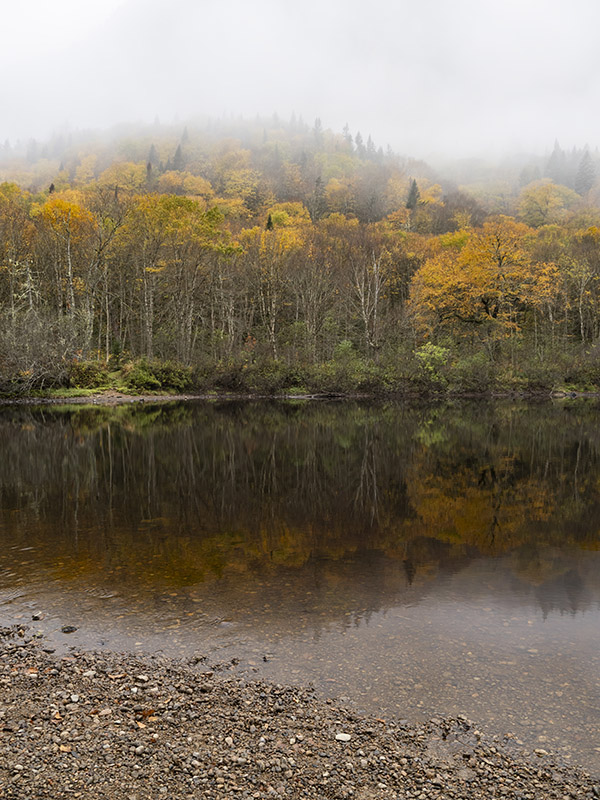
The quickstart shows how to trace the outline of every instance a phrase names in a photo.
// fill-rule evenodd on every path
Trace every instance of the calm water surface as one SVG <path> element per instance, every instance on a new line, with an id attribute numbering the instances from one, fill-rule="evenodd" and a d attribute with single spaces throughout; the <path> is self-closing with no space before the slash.
<path id="1" fill-rule="evenodd" d="M 45 633 L 58 652 L 74 646 L 165 653 L 199 659 L 201 664 L 283 682 L 312 683 L 324 694 L 339 696 L 376 715 L 418 720 L 437 714 L 465 713 L 492 734 L 510 735 L 530 748 L 544 748 L 600 774 L 600 409 L 593 400 L 534 404 L 374 405 L 299 402 L 147 405 L 0 410 L 0 624 L 29 623 Z M 66 624 L 79 628 L 73 635 L 60 633 Z M 40 622 L 31 622 L 33 612 L 44 612 Z"/>

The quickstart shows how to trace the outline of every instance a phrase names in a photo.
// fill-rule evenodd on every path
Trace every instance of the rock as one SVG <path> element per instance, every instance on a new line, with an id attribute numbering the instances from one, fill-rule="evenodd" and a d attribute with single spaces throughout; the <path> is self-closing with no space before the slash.
<path id="1" fill-rule="evenodd" d="M 430 721 L 418 726 L 389 720 L 386 725 L 350 712 L 336 701 L 321 702 L 312 690 L 211 675 L 211 692 L 201 692 L 207 674 L 196 674 L 190 665 L 160 656 L 152 659 L 123 654 L 76 654 L 60 659 L 50 658 L 36 639 L 19 638 L 17 630 L 0 629 L 0 740 L 0 774 L 4 769 L 2 797 L 11 800 L 97 797 L 112 800 L 153 797 L 258 800 L 301 797 L 305 800 L 320 800 L 324 797 L 428 800 L 499 797 L 505 800 L 590 800 L 600 797 L 598 783 L 582 771 L 552 763 L 546 750 L 537 749 L 548 758 L 533 767 L 527 756 L 490 739 L 489 746 L 465 733 L 466 723 L 456 718 L 437 718 L 447 739 L 440 739 L 440 728 Z M 340 742 L 356 741 L 356 747 L 340 749 L 332 743 L 332 735 Z M 29 678 L 34 671 L 41 677 L 37 682 Z M 353 732 L 335 733 L 347 725 Z M 144 686 L 151 681 L 156 695 Z"/>
<path id="2" fill-rule="evenodd" d="M 68 634 L 73 633 L 77 631 L 77 627 L 76 627 L 72 625 L 65 625 L 61 627 L 62 634 L 63 633 Z"/>

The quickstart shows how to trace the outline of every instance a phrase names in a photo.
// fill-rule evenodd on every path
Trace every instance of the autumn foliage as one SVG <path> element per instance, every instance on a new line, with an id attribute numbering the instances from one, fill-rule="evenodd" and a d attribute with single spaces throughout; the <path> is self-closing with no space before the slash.
<path id="1" fill-rule="evenodd" d="M 545 177 L 515 188 L 499 214 L 497 198 L 445 187 L 425 164 L 404 160 L 355 138 L 296 124 L 226 138 L 193 131 L 177 142 L 165 136 L 124 143 L 128 157 L 99 144 L 71 154 L 63 165 L 40 159 L 29 164 L 0 157 L 0 195 L 0 381 L 5 392 L 68 383 L 75 363 L 91 361 L 106 365 L 104 374 L 143 357 L 147 364 L 170 361 L 192 371 L 198 388 L 399 391 L 457 391 L 598 386 L 600 373 L 596 344 L 600 335 L 600 212 L 595 204 L 593 162 L 588 153 L 585 182 L 578 181 L 579 192 Z"/>

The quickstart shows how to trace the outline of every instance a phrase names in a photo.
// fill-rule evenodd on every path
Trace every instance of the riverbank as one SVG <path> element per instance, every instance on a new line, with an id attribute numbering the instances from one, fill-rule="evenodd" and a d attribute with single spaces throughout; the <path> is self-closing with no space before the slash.
<path id="1" fill-rule="evenodd" d="M 582 770 L 557 765 L 546 751 L 524 752 L 508 739 L 490 741 L 466 718 L 433 718 L 423 726 L 362 716 L 335 701 L 319 699 L 311 689 L 274 685 L 230 675 L 223 665 L 211 668 L 202 658 L 179 662 L 159 656 L 141 658 L 122 654 L 72 652 L 58 659 L 43 638 L 34 638 L 26 628 L 0 629 L 0 788 L 3 799 L 75 797 L 109 800 L 145 800 L 149 798 L 356 798 L 363 800 L 374 798 L 491 798 L 598 798 L 600 789 L 595 780 Z"/>
<path id="2" fill-rule="evenodd" d="M 400 394 L 396 393 L 382 394 L 332 392 L 324 394 L 298 393 L 265 394 L 251 393 L 201 393 L 147 394 L 135 395 L 113 390 L 80 395 L 24 396 L 19 395 L 0 397 L 0 406 L 79 405 L 96 405 L 107 406 L 129 404 L 162 404 L 172 402 L 192 401 L 259 400 L 425 400 L 488 400 L 515 399 L 527 401 L 553 400 L 600 397 L 599 392 L 569 392 L 563 391 L 519 393 L 464 393 L 450 394 L 412 393 Z"/>

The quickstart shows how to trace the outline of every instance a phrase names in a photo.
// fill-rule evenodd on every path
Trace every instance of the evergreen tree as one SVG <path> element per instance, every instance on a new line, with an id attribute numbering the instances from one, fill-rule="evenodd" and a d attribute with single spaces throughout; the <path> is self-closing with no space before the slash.
<path id="1" fill-rule="evenodd" d="M 153 166 L 157 166 L 159 162 L 158 154 L 154 144 L 152 144 L 148 153 L 147 162 Z"/>
<path id="2" fill-rule="evenodd" d="M 559 145 L 558 141 L 555 141 L 554 148 L 546 166 L 545 175 L 558 184 L 567 185 L 568 183 L 567 164 L 566 155 Z"/>
<path id="3" fill-rule="evenodd" d="M 528 166 L 523 168 L 520 174 L 519 179 L 519 187 L 523 188 L 533 182 L 541 179 L 541 175 L 538 165 Z"/>
<path id="4" fill-rule="evenodd" d="M 353 138 L 350 132 L 349 126 L 347 122 L 342 131 L 344 139 L 348 146 L 350 150 L 353 150 Z"/>
<path id="5" fill-rule="evenodd" d="M 182 152 L 181 145 L 178 145 L 173 158 L 173 162 L 172 166 L 173 170 L 178 171 L 182 171 L 184 167 L 184 162 Z"/>
<path id="6" fill-rule="evenodd" d="M 273 223 L 271 214 L 269 214 L 267 220 L 266 224 L 265 226 L 266 230 L 273 230 Z"/>
<path id="7" fill-rule="evenodd" d="M 587 194 L 594 185 L 596 180 L 596 170 L 592 159 L 588 150 L 586 148 L 579 164 L 575 179 L 575 190 L 578 194 L 583 195 Z"/>
<path id="8" fill-rule="evenodd" d="M 356 150 L 357 154 L 360 159 L 364 159 L 366 156 L 366 149 L 360 132 L 357 132 L 355 136 L 355 142 Z"/>
<path id="9" fill-rule="evenodd" d="M 249 190 L 247 195 L 244 200 L 244 204 L 247 209 L 253 214 L 257 214 L 261 205 L 261 195 L 258 187 L 254 186 Z"/>
<path id="10" fill-rule="evenodd" d="M 418 204 L 420 198 L 420 194 L 417 183 L 415 179 L 413 179 L 410 187 L 408 197 L 406 203 L 406 208 L 410 210 L 414 210 Z"/>
<path id="11" fill-rule="evenodd" d="M 315 143 L 318 147 L 322 147 L 323 137 L 323 130 L 322 123 L 320 118 L 316 118 L 314 123 L 313 132 Z"/>
<path id="12" fill-rule="evenodd" d="M 323 217 L 327 211 L 327 206 L 325 192 L 325 188 L 321 177 L 319 175 L 316 179 L 313 193 L 309 203 L 309 211 L 313 222 L 317 221 Z"/>
<path id="13" fill-rule="evenodd" d="M 367 146 L 366 150 L 367 152 L 367 156 L 370 160 L 374 160 L 376 152 L 375 146 L 373 141 L 371 135 L 369 135 L 367 141 Z"/>

